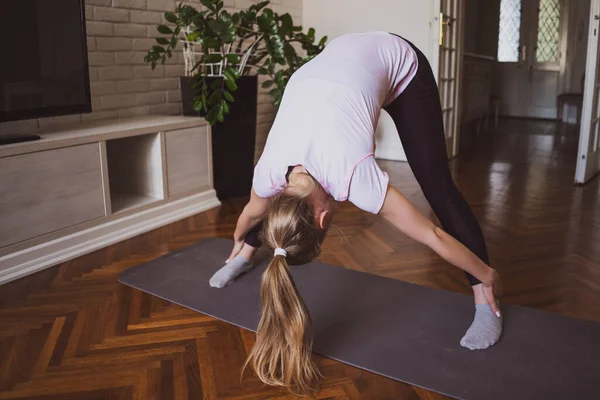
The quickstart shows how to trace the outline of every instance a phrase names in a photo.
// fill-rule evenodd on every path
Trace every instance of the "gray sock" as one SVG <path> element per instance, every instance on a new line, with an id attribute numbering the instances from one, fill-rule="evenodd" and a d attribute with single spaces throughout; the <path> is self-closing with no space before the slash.
<path id="1" fill-rule="evenodd" d="M 217 288 L 222 288 L 228 285 L 234 281 L 238 276 L 252 269 L 253 265 L 252 260 L 246 260 L 243 256 L 237 255 L 228 263 L 214 274 L 211 278 L 209 282 L 210 286 Z"/>
<path id="2" fill-rule="evenodd" d="M 477 304 L 474 319 L 472 324 L 460 342 L 460 345 L 471 350 L 480 350 L 485 349 L 495 344 L 500 338 L 502 331 L 502 318 L 497 317 L 493 312 L 489 304 Z"/>

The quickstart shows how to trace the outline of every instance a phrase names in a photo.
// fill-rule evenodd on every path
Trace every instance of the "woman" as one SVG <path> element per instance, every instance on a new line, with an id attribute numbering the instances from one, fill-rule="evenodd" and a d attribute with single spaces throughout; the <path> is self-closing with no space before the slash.
<path id="1" fill-rule="evenodd" d="M 489 266 L 485 242 L 480 227 L 468 205 L 455 186 L 449 171 L 439 94 L 432 70 L 425 56 L 410 42 L 386 32 L 369 32 L 346 35 L 331 41 L 324 51 L 293 74 L 289 82 L 262 155 L 255 168 L 251 198 L 239 218 L 234 235 L 235 245 L 226 265 L 211 278 L 210 285 L 221 288 L 252 267 L 252 257 L 262 241 L 274 251 L 274 257 L 263 275 L 261 289 L 263 308 L 255 345 L 249 357 L 260 379 L 267 384 L 285 386 L 295 393 L 308 394 L 319 373 L 311 360 L 310 316 L 295 286 L 287 266 L 307 263 L 320 254 L 320 247 L 331 221 L 330 199 L 351 202 L 363 210 L 382 216 L 411 238 L 427 245 L 446 260 L 464 271 L 473 290 L 475 303 L 475 318 L 459 344 L 470 349 L 485 349 L 498 341 L 502 330 L 501 316 L 493 290 L 498 278 L 496 271 Z M 386 109 L 396 124 L 410 167 L 443 228 L 438 227 L 423 215 L 397 190 L 388 184 L 388 177 L 378 166 L 374 158 L 374 134 L 382 107 Z"/>

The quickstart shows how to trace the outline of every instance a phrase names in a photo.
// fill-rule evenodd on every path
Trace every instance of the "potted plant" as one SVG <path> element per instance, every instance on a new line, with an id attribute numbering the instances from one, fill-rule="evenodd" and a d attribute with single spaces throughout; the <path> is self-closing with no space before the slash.
<path id="1" fill-rule="evenodd" d="M 174 12 L 165 13 L 166 24 L 159 25 L 156 30 L 164 36 L 156 37 L 157 44 L 151 48 L 144 59 L 153 68 L 170 58 L 178 44 L 182 43 L 186 76 L 180 77 L 180 88 L 182 95 L 183 115 L 203 116 L 212 127 L 214 185 L 220 199 L 247 195 L 250 190 L 253 172 L 256 129 L 257 89 L 257 75 L 269 76 L 262 86 L 271 89 L 269 93 L 275 106 L 279 105 L 287 82 L 292 74 L 301 66 L 323 50 L 327 37 L 316 41 L 314 28 L 303 34 L 301 26 L 295 26 L 290 14 L 279 15 L 267 7 L 269 0 L 252 5 L 247 10 L 231 13 L 224 9 L 223 0 L 200 0 L 204 7 L 200 11 L 189 5 L 179 5 Z"/>

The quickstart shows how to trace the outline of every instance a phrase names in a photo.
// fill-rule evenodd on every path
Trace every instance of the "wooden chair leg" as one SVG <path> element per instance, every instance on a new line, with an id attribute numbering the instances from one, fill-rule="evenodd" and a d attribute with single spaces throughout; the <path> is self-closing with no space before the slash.
<path id="1" fill-rule="evenodd" d="M 500 103 L 498 102 L 496 102 L 494 108 L 494 127 L 496 131 L 498 130 L 499 112 L 500 107 Z"/>
<path id="2" fill-rule="evenodd" d="M 563 109 L 564 105 L 560 99 L 557 99 L 557 111 L 556 109 L 557 115 L 557 119 L 559 122 L 563 122 Z"/>

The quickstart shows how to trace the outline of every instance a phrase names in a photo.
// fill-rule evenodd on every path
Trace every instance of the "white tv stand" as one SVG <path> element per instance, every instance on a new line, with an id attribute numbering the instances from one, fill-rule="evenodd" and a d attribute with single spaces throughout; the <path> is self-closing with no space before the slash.
<path id="1" fill-rule="evenodd" d="M 156 228 L 220 205 L 213 187 L 210 126 L 201 118 L 173 116 L 162 116 L 79 124 L 34 133 L 41 136 L 40 140 L 0 146 L 0 284 L 7 282 Z"/>

